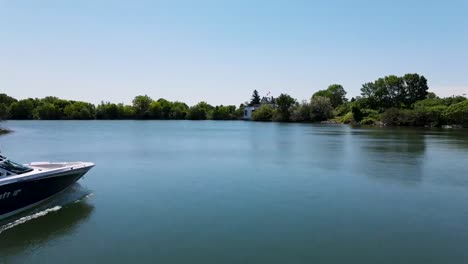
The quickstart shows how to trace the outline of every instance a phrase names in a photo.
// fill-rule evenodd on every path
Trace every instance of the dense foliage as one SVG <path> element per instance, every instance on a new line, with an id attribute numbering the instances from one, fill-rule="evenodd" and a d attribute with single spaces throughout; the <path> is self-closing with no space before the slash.
<path id="1" fill-rule="evenodd" d="M 252 115 L 252 119 L 255 121 L 272 121 L 272 119 L 276 111 L 271 105 L 267 104 L 260 106 Z"/>
<path id="2" fill-rule="evenodd" d="M 331 104 L 334 108 L 344 104 L 347 102 L 346 95 L 347 94 L 342 85 L 338 84 L 334 84 L 329 86 L 326 90 L 321 90 L 317 92 L 312 96 L 315 97 L 324 97 L 328 98 Z"/>
<path id="3" fill-rule="evenodd" d="M 290 119 L 291 108 L 296 102 L 296 100 L 289 95 L 285 94 L 281 94 L 275 101 L 277 106 L 277 109 L 275 119 L 277 121 L 289 121 Z"/>
<path id="4" fill-rule="evenodd" d="M 361 95 L 348 101 L 345 90 L 341 84 L 332 84 L 326 89 L 314 93 L 309 101 L 298 103 L 296 99 L 287 94 L 282 94 L 276 98 L 272 97 L 261 97 L 257 90 L 253 92 L 251 100 L 245 104 L 252 110 L 252 121 L 308 122 L 332 122 L 371 125 L 418 126 L 438 127 L 448 125 L 454 125 L 468 127 L 468 99 L 463 96 L 456 96 L 445 98 L 439 98 L 434 93 L 428 92 L 429 88 L 425 77 L 417 74 L 407 74 L 401 77 L 390 75 L 362 85 Z M 0 94 L 0 119 L 31 119 L 50 120 L 73 119 L 116 119 L 201 120 L 238 120 L 244 117 L 244 104 L 237 107 L 233 105 L 226 105 L 213 106 L 204 101 L 190 107 L 182 102 L 173 102 L 163 99 L 154 100 L 146 95 L 139 95 L 134 98 L 131 105 L 102 102 L 96 106 L 86 102 L 65 100 L 55 97 L 46 97 L 42 99 L 35 99 L 31 98 L 18 100 L 5 94 Z"/>
<path id="5" fill-rule="evenodd" d="M 31 99 L 17 100 L 4 94 L 0 94 L 0 119 L 15 119 L 60 120 L 73 119 L 77 120 L 98 119 L 114 120 L 127 119 L 147 119 L 170 120 L 181 120 L 185 119 L 194 120 L 204 120 L 208 119 L 219 120 L 232 120 L 241 119 L 243 115 L 243 104 L 238 109 L 235 105 L 225 106 L 212 106 L 205 102 L 201 102 L 194 106 L 190 107 L 186 104 L 181 102 L 173 102 L 163 99 L 154 100 L 146 95 L 137 96 L 132 100 L 132 105 L 118 104 L 107 102 L 102 102 L 96 106 L 90 103 L 78 101 L 70 101 L 53 97 L 46 97 L 42 99 Z"/>
<path id="6" fill-rule="evenodd" d="M 407 74 L 402 77 L 392 75 L 381 78 L 373 82 L 365 83 L 361 89 L 361 94 L 363 98 L 367 99 L 366 103 L 370 109 L 377 109 L 381 110 L 394 107 L 401 108 L 410 108 L 416 101 L 426 99 L 428 87 L 426 78 L 417 74 Z"/>
<path id="7" fill-rule="evenodd" d="M 445 98 L 439 98 L 433 93 L 428 93 L 427 79 L 423 76 L 416 74 L 407 74 L 402 77 L 392 75 L 381 78 L 373 82 L 363 84 L 361 91 L 362 97 L 351 100 L 351 111 L 353 119 L 347 121 L 363 124 L 374 124 L 394 126 L 417 126 L 438 127 L 446 125 L 454 125 L 467 126 L 465 114 L 468 110 L 467 98 L 460 96 L 456 96 Z M 342 121 L 347 120 L 343 116 Z"/>

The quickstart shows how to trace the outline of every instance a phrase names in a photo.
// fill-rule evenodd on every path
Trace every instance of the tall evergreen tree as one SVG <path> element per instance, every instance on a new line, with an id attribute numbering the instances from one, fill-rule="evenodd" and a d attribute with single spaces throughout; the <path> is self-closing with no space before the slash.
<path id="1" fill-rule="evenodd" d="M 251 105 L 255 105 L 260 104 L 261 100 L 260 96 L 259 95 L 257 90 L 254 90 L 253 95 L 252 93 L 252 98 L 250 104 Z"/>

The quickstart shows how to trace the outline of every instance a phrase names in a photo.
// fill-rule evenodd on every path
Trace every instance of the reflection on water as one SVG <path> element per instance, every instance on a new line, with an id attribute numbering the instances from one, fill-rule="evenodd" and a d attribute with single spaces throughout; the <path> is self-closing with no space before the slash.
<path id="1" fill-rule="evenodd" d="M 92 212 L 94 208 L 86 202 L 77 202 L 69 205 L 55 212 L 33 220 L 23 225 L 19 225 L 12 229 L 6 231 L 0 235 L 0 247 L 6 255 L 19 253 L 24 249 L 29 248 L 29 249 L 41 246 L 41 244 L 50 242 L 49 240 L 58 238 L 69 235 L 76 229 L 79 223 L 87 219 Z"/>
<path id="2" fill-rule="evenodd" d="M 400 182 L 406 184 L 413 184 L 421 182 L 423 177 L 422 173 L 422 169 L 426 147 L 425 134 L 418 130 L 398 129 L 376 129 L 355 129 L 352 132 L 360 148 L 357 152 L 366 163 L 358 167 L 361 172 L 370 177 Z"/>
<path id="3" fill-rule="evenodd" d="M 189 263 L 358 263 L 362 264 L 411 263 L 468 263 L 468 206 L 468 130 L 370 128 L 341 125 L 292 124 L 244 122 L 132 121 L 13 121 L 7 125 L 17 132 L 0 138 L 0 143 L 9 156 L 20 161 L 45 160 L 90 160 L 98 164 L 81 183 L 92 187 L 96 197 L 76 204 L 70 201 L 46 205 L 43 209 L 52 209 L 46 215 L 8 229 L 0 235 L 0 254 L 7 263 L 135 263 Z M 74 143 L 70 149 L 70 138 Z"/>
<path id="4" fill-rule="evenodd" d="M 410 130 L 397 130 L 391 133 L 387 131 L 375 129 L 370 129 L 359 132 L 352 132 L 358 135 L 361 140 L 362 138 L 362 146 L 370 155 L 376 157 L 376 162 L 386 162 L 391 161 L 395 158 L 396 162 L 409 163 L 416 164 L 421 156 L 424 155 L 425 147 L 425 138 L 424 134 L 418 131 Z"/>
<path id="5" fill-rule="evenodd" d="M 464 151 L 468 150 L 468 129 L 458 129 L 456 130 L 439 130 L 429 131 L 425 133 L 426 139 L 430 140 L 434 145 L 440 149 L 446 148 L 450 148 L 451 150 L 455 150 Z"/>
<path id="6" fill-rule="evenodd" d="M 80 223 L 87 219 L 90 215 L 94 208 L 85 201 L 90 196 L 91 192 L 78 184 L 75 184 L 59 195 L 35 208 L 1 221 L 0 223 L 0 246 L 1 252 L 0 257 L 0 264 L 2 260 L 1 257 L 6 258 L 11 255 L 26 254 L 48 243 L 61 237 L 66 237 L 73 233 Z"/>

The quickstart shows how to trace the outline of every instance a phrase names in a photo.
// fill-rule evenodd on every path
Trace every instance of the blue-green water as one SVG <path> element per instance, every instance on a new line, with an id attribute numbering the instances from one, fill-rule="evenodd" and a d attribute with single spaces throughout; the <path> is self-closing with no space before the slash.
<path id="1" fill-rule="evenodd" d="M 142 121 L 10 121 L 3 124 L 16 132 L 0 138 L 0 149 L 12 159 L 22 162 L 52 160 L 68 161 L 79 160 L 96 162 L 97 166 L 78 184 L 58 198 L 35 210 L 0 225 L 0 263 L 277 263 L 468 263 L 468 130 L 437 130 L 354 128 L 348 126 L 238 122 Z"/>

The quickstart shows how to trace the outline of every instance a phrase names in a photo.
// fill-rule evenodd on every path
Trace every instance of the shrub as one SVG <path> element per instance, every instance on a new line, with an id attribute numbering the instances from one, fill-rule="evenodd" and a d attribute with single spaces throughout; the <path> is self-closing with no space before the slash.
<path id="1" fill-rule="evenodd" d="M 212 115 L 212 119 L 215 120 L 230 120 L 235 119 L 235 113 L 236 107 L 234 106 L 226 106 L 220 105 L 222 106 L 216 106 L 213 110 Z"/>
<path id="2" fill-rule="evenodd" d="M 313 121 L 323 121 L 329 119 L 333 117 L 333 109 L 331 104 L 329 98 L 324 97 L 320 96 L 317 96 L 312 98 L 311 103 L 311 110 L 310 119 Z"/>
<path id="3" fill-rule="evenodd" d="M 311 104 L 306 101 L 301 102 L 303 103 L 297 105 L 292 109 L 290 119 L 295 122 L 301 122 L 310 121 L 311 111 Z"/>
<path id="4" fill-rule="evenodd" d="M 365 125 L 373 125 L 377 123 L 379 121 L 371 117 L 365 117 L 365 118 L 361 120 L 360 124 Z"/>
<path id="5" fill-rule="evenodd" d="M 352 108 L 352 112 L 353 118 L 356 122 L 360 122 L 364 117 L 364 115 L 360 108 L 357 106 L 353 106 Z"/>
<path id="6" fill-rule="evenodd" d="M 352 112 L 348 112 L 348 113 L 337 120 L 340 122 L 346 124 L 353 123 L 355 121 L 353 117 L 353 113 Z"/>
<path id="7" fill-rule="evenodd" d="M 453 104 L 457 104 L 462 102 L 468 99 L 463 96 L 453 96 L 451 97 L 443 98 L 442 100 L 444 101 L 446 106 L 449 106 Z"/>
<path id="8" fill-rule="evenodd" d="M 343 116 L 347 114 L 347 113 L 351 111 L 351 108 L 349 103 L 347 103 L 342 105 L 341 105 L 336 108 L 335 111 L 336 116 Z"/>
<path id="9" fill-rule="evenodd" d="M 252 120 L 257 121 L 271 121 L 275 112 L 275 110 L 269 105 L 262 105 L 261 107 L 256 110 L 252 113 Z"/>
<path id="10" fill-rule="evenodd" d="M 382 116 L 382 122 L 386 125 L 392 126 L 396 126 L 400 125 L 400 110 L 396 108 L 390 108 L 385 111 Z"/>
<path id="11" fill-rule="evenodd" d="M 187 115 L 187 119 L 192 120 L 204 120 L 208 119 L 212 111 L 213 107 L 205 102 L 202 101 L 196 105 L 189 108 Z"/>
<path id="12" fill-rule="evenodd" d="M 429 126 L 433 127 L 440 126 L 446 123 L 445 118 L 443 115 L 444 111 L 448 108 L 444 105 L 436 105 L 438 106 L 426 107 L 421 107 L 415 108 L 414 112 L 415 116 L 415 121 L 413 125 L 420 126 Z"/>
<path id="13" fill-rule="evenodd" d="M 451 105 L 444 111 L 443 115 L 446 119 L 449 124 L 454 124 L 461 125 L 465 127 L 468 127 L 468 100 L 467 100 Z"/>
<path id="14" fill-rule="evenodd" d="M 415 125 L 416 117 L 416 112 L 413 110 L 403 110 L 395 108 L 389 108 L 383 113 L 382 117 L 382 121 L 385 125 L 394 126 L 410 126 Z"/>
<path id="15" fill-rule="evenodd" d="M 376 120 L 380 119 L 381 117 L 378 111 L 377 110 L 369 109 L 364 109 L 360 110 L 362 111 L 364 117 L 369 117 Z"/>
<path id="16" fill-rule="evenodd" d="M 443 99 L 437 98 L 429 98 L 427 99 L 426 99 L 418 101 L 414 104 L 414 108 L 417 109 L 428 107 L 432 107 L 436 106 L 445 105 L 445 103 Z"/>

